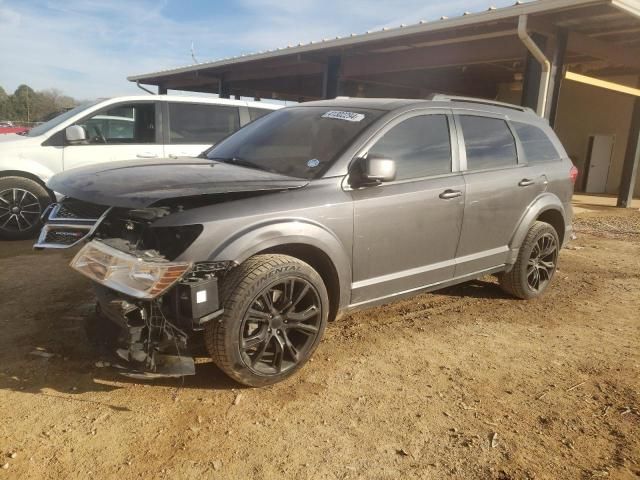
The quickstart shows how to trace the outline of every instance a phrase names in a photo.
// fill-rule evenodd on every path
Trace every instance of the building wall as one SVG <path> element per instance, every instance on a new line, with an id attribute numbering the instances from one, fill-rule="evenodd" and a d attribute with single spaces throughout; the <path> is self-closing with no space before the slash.
<path id="1" fill-rule="evenodd" d="M 582 175 L 585 169 L 585 163 L 587 154 L 589 137 L 596 134 L 616 135 L 611 164 L 607 181 L 606 192 L 613 194 L 618 192 L 621 174 L 628 138 L 634 101 L 635 97 L 571 81 L 564 80 L 561 89 L 557 120 L 555 129 L 566 150 L 580 171 L 577 185 L 582 186 Z M 607 79 L 608 80 L 632 86 L 637 86 L 638 77 L 619 77 Z M 636 196 L 640 195 L 640 175 L 637 180 L 635 190 Z"/>

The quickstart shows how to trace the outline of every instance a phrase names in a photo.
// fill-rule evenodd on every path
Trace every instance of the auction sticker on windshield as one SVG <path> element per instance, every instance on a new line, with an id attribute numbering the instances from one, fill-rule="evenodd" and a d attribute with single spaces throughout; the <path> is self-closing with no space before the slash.
<path id="1" fill-rule="evenodd" d="M 358 122 L 362 121 L 365 117 L 365 115 L 360 113 L 344 111 L 328 111 L 322 115 L 322 118 L 326 118 L 343 120 L 353 122 Z"/>

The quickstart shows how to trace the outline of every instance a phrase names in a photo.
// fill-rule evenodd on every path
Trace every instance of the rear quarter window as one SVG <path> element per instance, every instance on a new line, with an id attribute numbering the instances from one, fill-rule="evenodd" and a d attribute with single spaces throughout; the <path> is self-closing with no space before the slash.
<path id="1" fill-rule="evenodd" d="M 466 115 L 459 115 L 464 138 L 467 160 L 467 170 L 479 170 L 515 166 L 517 162 L 517 153 L 515 140 L 505 120 L 489 117 Z"/>
<path id="2" fill-rule="evenodd" d="M 541 163 L 555 161 L 560 159 L 560 155 L 546 133 L 540 128 L 533 125 L 519 122 L 511 122 L 523 148 L 526 159 L 529 164 Z"/>

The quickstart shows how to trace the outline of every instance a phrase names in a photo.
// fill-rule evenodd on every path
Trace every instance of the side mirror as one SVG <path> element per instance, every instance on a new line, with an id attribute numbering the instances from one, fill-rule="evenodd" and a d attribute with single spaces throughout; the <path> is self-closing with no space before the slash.
<path id="1" fill-rule="evenodd" d="M 77 143 L 86 141 L 86 132 L 83 127 L 76 125 L 66 127 L 65 132 L 66 140 L 70 143 Z"/>
<path id="2" fill-rule="evenodd" d="M 396 177 L 396 165 L 394 160 L 387 158 L 383 158 L 372 156 L 365 158 L 358 158 L 350 176 L 350 182 L 356 186 L 360 186 L 393 181 Z"/>

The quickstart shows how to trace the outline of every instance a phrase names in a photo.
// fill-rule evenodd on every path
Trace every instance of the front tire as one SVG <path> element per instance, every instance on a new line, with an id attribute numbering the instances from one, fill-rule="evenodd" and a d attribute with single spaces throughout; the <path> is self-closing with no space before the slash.
<path id="1" fill-rule="evenodd" d="M 268 385 L 281 381 L 295 373 L 308 361 L 320 342 L 328 320 L 329 302 L 326 288 L 321 277 L 311 266 L 293 257 L 277 254 L 263 254 L 252 257 L 231 271 L 223 281 L 221 296 L 224 312 L 222 316 L 209 324 L 205 331 L 205 339 L 208 350 L 214 362 L 229 376 L 244 385 L 255 387 Z"/>
<path id="2" fill-rule="evenodd" d="M 551 225 L 537 220 L 532 226 L 527 234 L 519 251 L 516 262 L 511 270 L 502 274 L 499 278 L 502 289 L 515 297 L 523 299 L 531 299 L 540 296 L 550 284 L 557 267 L 557 263 L 560 244 L 557 232 Z"/>
<path id="3" fill-rule="evenodd" d="M 24 177 L 14 176 L 0 178 L 0 239 L 11 240 L 17 240 L 33 238 L 38 232 L 41 226 L 40 218 L 46 207 L 51 203 L 51 199 L 46 189 L 36 181 Z"/>

